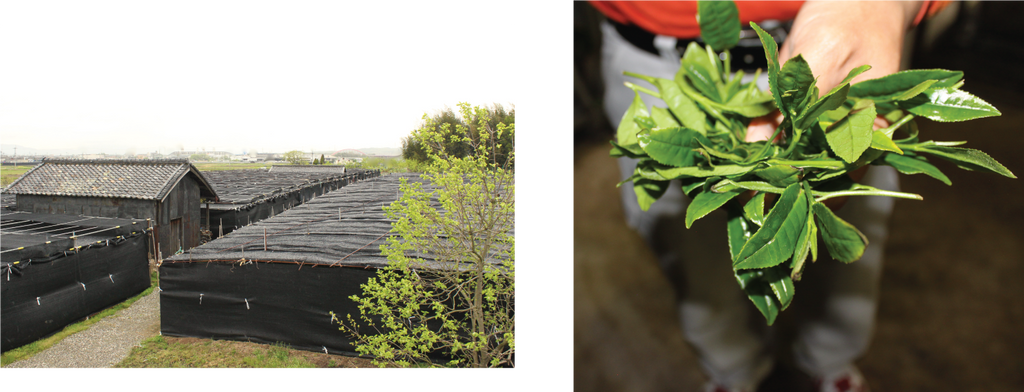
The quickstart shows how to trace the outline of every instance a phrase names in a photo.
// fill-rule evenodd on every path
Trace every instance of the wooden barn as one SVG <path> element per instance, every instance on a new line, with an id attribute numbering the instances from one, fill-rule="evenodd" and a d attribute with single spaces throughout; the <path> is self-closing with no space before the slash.
<path id="1" fill-rule="evenodd" d="M 166 257 L 199 245 L 203 202 L 217 201 L 217 194 L 198 169 L 185 159 L 163 160 L 99 160 L 45 159 L 42 163 L 27 172 L 2 192 L 16 195 L 15 210 L 33 213 L 63 214 L 118 218 L 149 219 L 152 223 L 155 242 L 149 251 Z"/>

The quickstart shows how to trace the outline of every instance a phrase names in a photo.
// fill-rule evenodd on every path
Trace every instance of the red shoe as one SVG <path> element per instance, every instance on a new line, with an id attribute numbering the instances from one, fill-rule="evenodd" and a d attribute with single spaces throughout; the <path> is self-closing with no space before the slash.
<path id="1" fill-rule="evenodd" d="M 820 392 L 870 392 L 867 384 L 863 376 L 856 367 L 851 366 L 850 368 L 831 376 L 816 380 L 816 386 Z"/>

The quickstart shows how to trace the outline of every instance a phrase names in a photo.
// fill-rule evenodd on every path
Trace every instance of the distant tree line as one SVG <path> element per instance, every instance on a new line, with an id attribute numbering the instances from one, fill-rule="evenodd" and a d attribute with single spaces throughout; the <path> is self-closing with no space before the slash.
<path id="1" fill-rule="evenodd" d="M 402 139 L 402 158 L 411 161 L 423 163 L 428 161 L 428 154 L 420 137 L 422 133 L 443 133 L 442 128 L 446 125 L 453 131 L 457 124 L 469 128 L 465 140 L 457 137 L 446 138 L 444 148 L 449 155 L 460 158 L 465 157 L 473 152 L 472 145 L 476 145 L 480 135 L 479 122 L 481 116 L 475 113 L 467 120 L 454 111 L 449 106 L 440 112 L 431 116 L 424 115 L 425 126 Z M 486 125 L 491 128 L 496 128 L 498 123 L 512 125 L 515 121 L 515 110 L 514 105 L 507 109 L 498 103 L 486 108 L 485 121 Z M 514 138 L 512 133 L 504 133 L 497 142 L 500 147 L 496 148 L 494 157 L 499 161 L 504 162 L 514 149 Z"/>

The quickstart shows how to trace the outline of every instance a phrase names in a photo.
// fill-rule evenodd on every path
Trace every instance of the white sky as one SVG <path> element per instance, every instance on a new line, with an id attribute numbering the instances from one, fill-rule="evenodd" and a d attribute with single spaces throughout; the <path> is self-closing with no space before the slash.
<path id="1" fill-rule="evenodd" d="M 7 3 L 0 18 L 0 129 L 4 154 L 13 154 L 11 146 L 68 150 L 74 153 L 170 152 L 177 149 L 276 152 L 400 146 L 400 139 L 418 126 L 423 114 L 462 102 L 511 105 L 530 87 L 514 76 L 524 59 L 516 56 L 520 43 L 515 40 L 525 25 L 511 18 L 502 18 L 508 3 L 456 5 L 431 2 L 201 2 L 30 2 Z"/>

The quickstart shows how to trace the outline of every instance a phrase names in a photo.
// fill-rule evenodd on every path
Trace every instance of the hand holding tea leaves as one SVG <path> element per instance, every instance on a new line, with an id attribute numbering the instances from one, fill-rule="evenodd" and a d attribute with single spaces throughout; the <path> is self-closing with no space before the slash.
<path id="1" fill-rule="evenodd" d="M 920 117 L 943 122 L 968 120 L 999 115 L 999 110 L 963 89 L 962 72 L 937 69 L 901 71 L 852 85 L 852 80 L 872 68 L 868 65 L 857 66 L 822 94 L 808 63 L 800 53 L 780 66 L 778 47 L 773 38 L 755 23 L 750 24 L 762 40 L 768 64 L 769 92 L 758 90 L 755 82 L 741 83 L 743 71 L 732 73 L 729 66 L 730 50 L 739 39 L 738 11 L 732 2 L 699 2 L 698 11 L 705 48 L 692 42 L 683 55 L 679 71 L 672 80 L 624 72 L 654 85 L 655 91 L 627 82 L 635 92 L 634 100 L 619 125 L 611 154 L 639 159 L 633 175 L 623 183 L 632 181 L 640 206 L 645 210 L 666 192 L 671 180 L 680 180 L 684 192 L 692 198 L 685 215 L 686 227 L 720 207 L 728 212 L 727 234 L 736 281 L 770 323 L 790 304 L 807 259 L 817 260 L 819 232 L 831 257 L 847 263 L 861 258 L 868 240 L 857 228 L 836 216 L 823 202 L 849 196 L 880 196 L 921 199 L 917 194 L 888 191 L 857 183 L 850 175 L 868 165 L 888 165 L 907 175 L 923 173 L 950 185 L 949 179 L 926 159 L 928 155 L 948 160 L 965 169 L 990 172 L 1017 178 L 1007 169 L 982 151 L 961 147 L 965 142 L 920 141 L 916 120 Z M 781 120 L 768 137 L 747 135 L 752 121 L 778 110 Z M 647 108 L 640 98 L 640 92 L 662 99 L 668 108 Z M 742 205 L 736 196 L 753 190 L 756 194 Z M 888 125 L 875 129 L 876 116 L 885 119 Z M 766 194 L 777 194 L 773 207 L 770 201 Z"/>

